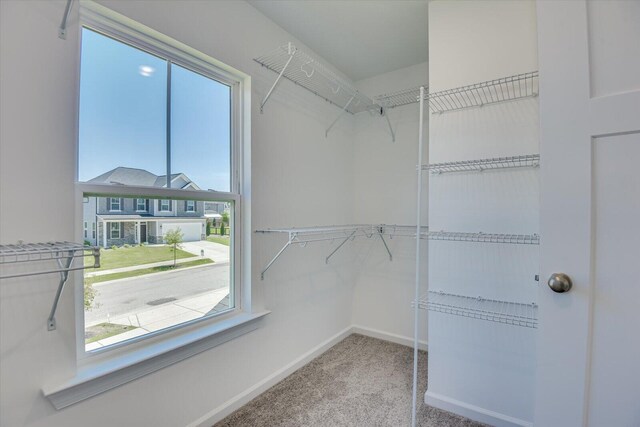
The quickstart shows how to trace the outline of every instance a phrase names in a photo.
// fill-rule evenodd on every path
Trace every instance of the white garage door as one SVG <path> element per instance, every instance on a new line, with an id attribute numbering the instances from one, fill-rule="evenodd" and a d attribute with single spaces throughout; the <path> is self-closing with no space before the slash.
<path id="1" fill-rule="evenodd" d="M 162 229 L 163 235 L 172 230 L 179 227 L 184 236 L 182 240 L 186 242 L 193 241 L 200 241 L 202 233 L 202 227 L 203 227 L 201 222 L 193 223 L 185 222 L 180 223 L 162 223 Z"/>

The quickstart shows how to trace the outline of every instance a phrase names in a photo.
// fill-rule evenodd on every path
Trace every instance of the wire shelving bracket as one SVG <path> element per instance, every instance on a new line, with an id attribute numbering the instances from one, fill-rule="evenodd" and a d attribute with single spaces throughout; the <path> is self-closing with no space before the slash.
<path id="1" fill-rule="evenodd" d="M 428 171 L 432 174 L 439 174 L 457 172 L 465 172 L 474 171 L 481 172 L 486 170 L 505 169 L 529 167 L 534 168 L 539 166 L 540 160 L 539 154 L 531 154 L 527 155 L 523 155 L 473 160 L 439 163 L 422 165 L 422 169 Z"/>
<path id="2" fill-rule="evenodd" d="M 474 84 L 446 90 L 430 93 L 428 96 L 429 107 L 432 113 L 441 113 L 460 110 L 473 107 L 480 107 L 485 105 L 537 96 L 539 91 L 538 81 L 539 71 L 533 71 L 527 73 L 519 74 Z"/>
<path id="3" fill-rule="evenodd" d="M 531 328 L 537 328 L 538 323 L 537 314 L 537 303 L 522 303 L 484 298 L 480 296 L 474 297 L 443 292 L 444 291 L 429 291 L 419 299 L 418 304 L 419 308 L 437 312 L 517 326 Z"/>
<path id="4" fill-rule="evenodd" d="M 60 26 L 58 30 L 58 37 L 61 39 L 66 40 L 67 30 L 67 23 L 70 12 L 72 6 L 73 0 L 67 0 L 62 20 Z"/>
<path id="5" fill-rule="evenodd" d="M 491 243 L 504 244 L 537 245 L 539 245 L 540 239 L 539 235 L 535 234 L 530 235 L 522 234 L 506 234 L 484 233 L 480 232 L 476 233 L 462 232 L 434 231 L 428 231 L 428 239 L 432 240 L 466 242 Z"/>
<path id="6" fill-rule="evenodd" d="M 392 137 L 392 141 L 395 142 L 395 134 L 388 115 L 388 110 L 401 106 L 420 102 L 421 87 L 416 87 L 414 88 L 406 89 L 386 94 L 379 95 L 374 98 L 374 102 L 380 106 L 381 110 L 381 114 L 385 117 Z M 424 92 L 423 99 L 427 99 L 428 88 L 425 84 L 423 94 Z"/>
<path id="7" fill-rule="evenodd" d="M 295 244 L 304 247 L 309 243 L 325 241 L 339 241 L 338 245 L 331 251 L 325 259 L 325 263 L 328 264 L 332 256 L 340 250 L 348 241 L 352 241 L 359 237 L 373 238 L 375 235 L 380 239 L 391 261 L 393 257 L 385 238 L 393 239 L 395 237 L 415 237 L 416 233 L 416 227 L 403 225 L 371 224 L 357 224 L 355 225 L 321 226 L 302 228 L 294 228 L 272 229 L 256 230 L 256 233 L 276 233 L 287 234 L 288 238 L 285 244 L 267 264 L 263 269 L 261 273 L 261 279 L 264 280 L 264 276 L 267 271 L 285 251 L 289 247 Z M 423 226 L 421 236 L 426 236 L 427 232 L 427 228 Z"/>
<path id="8" fill-rule="evenodd" d="M 354 114 L 366 111 L 378 111 L 380 107 L 365 95 L 359 92 L 351 83 L 340 77 L 316 59 L 299 49 L 290 42 L 271 52 L 253 60 L 279 75 L 262 101 L 260 108 L 261 112 L 275 89 L 283 77 L 304 88 L 342 110 L 337 117 L 325 131 L 326 136 L 345 112 Z"/>
<path id="9" fill-rule="evenodd" d="M 0 245 L 0 264 L 4 265 L 36 262 L 53 260 L 57 263 L 58 269 L 39 271 L 30 271 L 0 276 L 0 279 L 6 279 L 26 276 L 59 273 L 61 278 L 47 322 L 47 329 L 51 331 L 56 329 L 55 315 L 61 294 L 68 279 L 69 272 L 89 268 L 100 268 L 100 248 L 96 246 L 87 246 L 82 244 L 70 242 L 49 242 L 47 243 L 36 243 Z M 73 267 L 73 259 L 87 257 L 92 255 L 94 259 L 94 264 Z"/>

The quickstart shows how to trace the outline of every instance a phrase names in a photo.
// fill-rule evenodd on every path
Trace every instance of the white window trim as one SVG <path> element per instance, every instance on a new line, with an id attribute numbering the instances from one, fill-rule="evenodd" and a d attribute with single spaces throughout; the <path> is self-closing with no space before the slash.
<path id="1" fill-rule="evenodd" d="M 79 34 L 83 25 L 145 49 L 171 58 L 176 63 L 209 76 L 211 67 L 216 67 L 215 79 L 232 85 L 233 106 L 232 119 L 232 158 L 236 165 L 236 172 L 231 178 L 231 187 L 236 193 L 183 190 L 184 199 L 234 202 L 234 215 L 231 219 L 237 243 L 231 245 L 236 260 L 233 276 L 236 291 L 235 310 L 222 316 L 214 316 L 195 320 L 164 331 L 143 336 L 140 340 L 130 340 L 123 346 L 110 346 L 105 351 L 86 353 L 83 339 L 76 339 L 77 368 L 76 375 L 64 382 L 44 387 L 43 391 L 55 406 L 59 408 L 78 402 L 211 348 L 258 327 L 258 322 L 269 312 L 252 305 L 251 288 L 251 212 L 250 193 L 251 127 L 251 77 L 194 49 L 94 2 L 81 0 L 80 23 L 76 28 Z M 175 193 L 161 188 L 145 188 L 142 192 L 134 187 L 115 188 L 111 185 L 79 183 L 76 175 L 76 217 L 82 218 L 82 197 L 86 193 L 102 197 L 113 195 L 154 198 L 175 198 Z M 66 325 L 59 321 L 59 327 L 76 327 L 76 337 L 84 336 L 83 286 L 76 285 L 83 282 L 82 272 L 74 272 L 76 321 Z M 82 226 L 77 221 L 76 238 L 82 235 Z"/>
<path id="2" fill-rule="evenodd" d="M 109 239 L 120 239 L 121 232 L 121 228 L 122 226 L 120 222 L 114 221 L 115 222 L 110 222 L 108 223 L 109 231 L 108 229 L 109 235 Z M 113 237 L 114 231 L 116 231 L 117 228 L 117 237 Z"/>
<path id="3" fill-rule="evenodd" d="M 161 212 L 170 212 L 172 211 L 171 206 L 173 202 L 173 200 L 169 199 L 162 199 L 158 200 L 158 211 Z M 168 202 L 168 208 L 163 208 L 163 202 Z"/>
<path id="4" fill-rule="evenodd" d="M 121 204 L 121 198 L 119 197 L 113 197 L 109 199 L 109 204 L 108 211 L 111 212 L 121 212 L 122 207 Z M 116 209 L 113 208 L 114 202 L 116 199 L 117 201 L 118 208 Z"/>
<path id="5" fill-rule="evenodd" d="M 146 209 L 147 203 L 147 199 L 143 198 L 137 198 L 135 199 L 136 203 L 136 212 L 147 212 L 147 207 Z M 143 204 L 143 209 L 139 209 L 140 205 L 138 200 L 142 200 L 143 201 L 142 206 Z"/>

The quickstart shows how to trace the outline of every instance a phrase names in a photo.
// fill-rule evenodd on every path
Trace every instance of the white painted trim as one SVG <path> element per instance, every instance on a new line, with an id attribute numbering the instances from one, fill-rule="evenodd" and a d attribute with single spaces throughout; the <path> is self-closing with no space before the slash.
<path id="1" fill-rule="evenodd" d="M 352 325 L 352 333 L 360 334 L 366 336 L 375 338 L 391 342 L 410 347 L 413 347 L 414 343 L 414 338 L 391 333 L 358 325 Z M 419 341 L 419 349 L 426 351 L 428 350 L 428 345 L 426 341 Z"/>
<path id="2" fill-rule="evenodd" d="M 210 327 L 199 328 L 189 333 L 178 336 L 171 340 L 144 347 L 138 351 L 112 358 L 101 363 L 92 364 L 78 370 L 77 375 L 66 382 L 61 384 L 43 388 L 43 393 L 53 405 L 58 410 L 90 398 L 171 365 L 257 329 L 259 325 L 258 321 L 270 312 L 262 312 L 257 314 L 244 313 L 216 323 Z"/>
<path id="3" fill-rule="evenodd" d="M 317 346 L 313 348 L 282 368 L 273 373 L 246 390 L 230 399 L 218 407 L 209 412 L 188 425 L 188 427 L 210 427 L 243 406 L 256 397 L 287 377 L 313 360 L 347 337 L 352 334 L 352 327 L 348 327 Z"/>
<path id="4" fill-rule="evenodd" d="M 425 394 L 425 403 L 433 407 L 457 414 L 479 422 L 498 427 L 533 427 L 532 422 L 516 418 L 500 413 L 492 411 L 473 405 L 469 404 L 441 395 L 427 391 Z"/>

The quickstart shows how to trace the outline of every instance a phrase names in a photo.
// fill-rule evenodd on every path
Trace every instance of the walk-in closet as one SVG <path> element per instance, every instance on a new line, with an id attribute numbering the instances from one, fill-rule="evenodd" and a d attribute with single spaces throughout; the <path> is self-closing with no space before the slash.
<path id="1" fill-rule="evenodd" d="M 640 1 L 626 0 L 2 0 L 0 10 L 0 427 L 144 426 L 189 427 L 431 426 L 640 427 L 639 313 L 640 173 L 635 164 L 640 152 Z"/>

